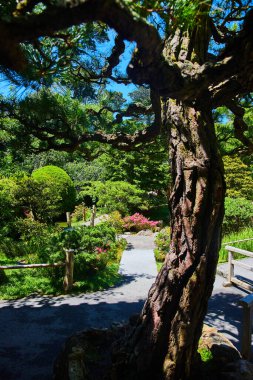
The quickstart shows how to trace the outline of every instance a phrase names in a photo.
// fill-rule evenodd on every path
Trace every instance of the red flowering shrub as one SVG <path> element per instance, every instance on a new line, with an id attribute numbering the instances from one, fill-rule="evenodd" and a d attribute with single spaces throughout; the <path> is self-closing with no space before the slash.
<path id="1" fill-rule="evenodd" d="M 137 232 L 142 230 L 149 229 L 153 230 L 157 225 L 160 222 L 156 221 L 152 221 L 142 215 L 142 214 L 136 213 L 128 217 L 123 218 L 124 225 L 123 223 L 123 228 L 128 231 L 135 231 Z"/>

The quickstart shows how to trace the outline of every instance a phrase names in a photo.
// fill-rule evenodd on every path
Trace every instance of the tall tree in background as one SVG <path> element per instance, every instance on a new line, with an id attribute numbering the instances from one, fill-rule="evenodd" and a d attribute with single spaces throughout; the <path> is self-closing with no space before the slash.
<path id="1" fill-rule="evenodd" d="M 212 290 L 220 242 L 224 197 L 224 184 L 222 163 L 218 152 L 212 112 L 216 107 L 225 106 L 234 114 L 234 134 L 252 154 L 253 146 L 245 120 L 242 99 L 247 97 L 253 89 L 253 10 L 252 1 L 199 1 L 172 1 L 73 0 L 22 0 L 16 5 L 10 0 L 2 5 L 3 13 L 0 23 L 0 61 L 5 74 L 13 80 L 17 80 L 14 70 L 27 80 L 39 78 L 40 85 L 47 85 L 52 77 L 62 85 L 71 84 L 73 94 L 83 100 L 82 84 L 91 99 L 94 94 L 91 89 L 114 81 L 118 83 L 132 83 L 150 88 L 150 104 L 136 102 L 126 105 L 120 97 L 100 99 L 100 107 L 88 107 L 87 102 L 74 123 L 57 105 L 49 107 L 42 123 L 38 124 L 35 117 L 26 118 L 29 113 L 22 112 L 22 105 L 13 108 L 10 102 L 2 102 L 4 112 L 17 120 L 20 128 L 26 128 L 43 143 L 41 149 L 55 149 L 72 151 L 81 148 L 86 141 L 108 143 L 126 150 L 153 138 L 162 131 L 167 134 L 172 172 L 173 188 L 171 194 L 171 242 L 170 251 L 156 280 L 150 291 L 137 325 L 123 345 L 122 350 L 114 364 L 114 377 L 122 379 L 186 379 L 190 376 L 209 296 Z M 103 39 L 107 30 L 105 24 L 116 31 L 115 44 L 103 65 L 98 45 L 91 42 L 96 38 Z M 136 43 L 127 68 L 127 75 L 120 75 L 116 68 L 125 49 L 124 40 Z M 89 60 L 86 46 L 92 51 L 94 57 Z M 131 129 L 131 116 L 135 122 L 135 127 Z M 29 109 L 32 114 L 32 104 Z"/>

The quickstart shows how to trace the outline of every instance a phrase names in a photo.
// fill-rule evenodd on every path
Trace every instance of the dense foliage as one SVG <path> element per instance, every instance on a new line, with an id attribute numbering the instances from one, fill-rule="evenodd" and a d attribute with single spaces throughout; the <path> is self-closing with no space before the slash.
<path id="1" fill-rule="evenodd" d="M 104 182 L 96 181 L 88 183 L 85 187 L 85 183 L 84 185 L 79 193 L 79 200 L 85 202 L 89 205 L 96 204 L 102 213 L 109 213 L 117 210 L 124 215 L 128 214 L 137 209 L 141 209 L 145 208 L 145 204 L 143 204 L 144 198 L 144 192 L 136 187 L 136 186 L 126 182 L 120 181 L 108 181 Z"/>
<path id="2" fill-rule="evenodd" d="M 227 197 L 225 200 L 225 215 L 223 223 L 223 232 L 227 233 L 230 232 L 234 232 L 238 231 L 243 228 L 249 227 L 253 228 L 253 205 L 252 201 L 250 201 L 244 198 L 231 198 Z"/>
<path id="3" fill-rule="evenodd" d="M 59 201 L 55 203 L 55 207 L 58 202 L 58 213 L 60 214 L 68 211 L 72 211 L 74 208 L 76 198 L 76 194 L 73 182 L 67 173 L 62 169 L 52 165 L 50 166 L 46 166 L 36 170 L 32 174 L 32 178 L 40 184 L 44 186 L 49 193 L 55 194 L 57 193 L 59 197 Z"/>
<path id="4" fill-rule="evenodd" d="M 253 199 L 253 172 L 248 165 L 247 165 L 241 160 L 239 156 L 227 156 L 223 157 L 224 166 L 225 170 L 225 176 L 227 188 L 226 192 L 228 197 L 233 198 L 245 198 L 252 201 Z"/>
<path id="5" fill-rule="evenodd" d="M 156 247 L 154 251 L 157 262 L 162 263 L 163 263 L 167 254 L 169 250 L 170 242 L 170 228 L 168 227 L 164 228 L 156 235 L 155 241 Z"/>
<path id="6" fill-rule="evenodd" d="M 17 227 L 20 234 L 20 240 L 15 242 L 6 239 L 0 243 L 0 264 L 12 264 L 17 262 L 28 263 L 44 263 L 65 262 L 65 253 L 64 249 L 69 248 L 76 249 L 75 258 L 74 283 L 74 290 L 81 291 L 95 290 L 110 285 L 120 278 L 117 274 L 118 266 L 122 251 L 125 246 L 125 240 L 116 240 L 115 230 L 105 223 L 93 228 L 89 227 L 83 227 L 62 231 L 58 228 L 48 227 L 44 224 L 30 219 L 20 220 Z M 6 272 L 2 284 L 1 293 L 3 297 L 14 298 L 27 295 L 31 292 L 46 293 L 59 293 L 63 292 L 63 282 L 64 268 L 59 268 L 42 268 L 17 270 L 14 274 L 11 270 Z M 99 280 L 103 273 L 109 282 Z"/>

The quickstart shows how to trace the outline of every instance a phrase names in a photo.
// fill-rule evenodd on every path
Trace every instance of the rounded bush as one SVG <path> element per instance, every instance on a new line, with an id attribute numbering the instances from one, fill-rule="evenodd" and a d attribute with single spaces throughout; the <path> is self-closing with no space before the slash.
<path id="1" fill-rule="evenodd" d="M 225 200 L 225 215 L 223 223 L 223 233 L 235 232 L 247 227 L 252 227 L 253 223 L 253 202 L 243 198 L 234 198 L 226 197 Z"/>
<path id="2" fill-rule="evenodd" d="M 54 200 L 57 193 L 58 197 L 58 202 L 57 207 L 60 214 L 64 213 L 68 211 L 73 211 L 75 204 L 76 197 L 76 193 L 75 188 L 73 182 L 67 173 L 62 169 L 56 166 L 50 165 L 35 170 L 32 174 L 32 178 L 46 187 L 44 188 L 49 190 L 54 196 Z"/>
<path id="3" fill-rule="evenodd" d="M 74 275 L 74 279 L 75 281 L 84 280 L 87 275 L 91 275 L 95 273 L 100 270 L 103 270 L 106 266 L 108 262 L 109 258 L 107 254 L 105 253 L 91 253 L 83 252 L 75 255 Z"/>

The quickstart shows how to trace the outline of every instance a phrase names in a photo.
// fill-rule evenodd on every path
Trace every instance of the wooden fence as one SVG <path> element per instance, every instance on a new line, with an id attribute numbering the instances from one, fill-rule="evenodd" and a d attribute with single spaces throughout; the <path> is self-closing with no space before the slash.
<path id="1" fill-rule="evenodd" d="M 253 294 L 250 294 L 240 300 L 239 303 L 243 308 L 243 314 L 241 336 L 240 340 L 241 342 L 241 354 L 244 359 L 249 360 L 252 358 L 251 344 L 252 340 L 252 334 L 253 312 Z M 234 276 L 234 265 L 253 272 L 253 266 L 247 264 L 234 259 L 233 254 L 238 253 L 245 256 L 253 258 L 253 252 L 241 249 L 228 245 L 226 245 L 225 248 L 228 252 L 228 273 L 227 282 L 223 285 L 230 286 L 234 284 L 252 292 L 253 290 L 253 286 L 245 281 L 239 279 Z M 231 242 L 229 244 L 242 242 L 252 240 L 252 239 L 247 239 Z"/>
<path id="2" fill-rule="evenodd" d="M 243 316 L 241 338 L 241 353 L 243 358 L 249 361 L 252 357 L 251 345 L 252 337 L 252 332 L 253 310 L 253 294 L 250 294 L 240 300 L 239 303 L 243 308 Z"/>
<path id="3" fill-rule="evenodd" d="M 65 249 L 65 263 L 52 263 L 30 264 L 24 264 L 10 265 L 0 266 L 0 270 L 5 270 L 24 269 L 35 268 L 56 267 L 65 267 L 65 273 L 63 283 L 63 287 L 65 292 L 67 292 L 72 289 L 73 283 L 74 259 L 74 254 L 75 250 L 71 249 Z"/>
<path id="4" fill-rule="evenodd" d="M 243 263 L 237 260 L 234 260 L 233 253 L 238 253 L 245 256 L 253 258 L 253 252 L 252 252 L 227 245 L 226 244 L 225 248 L 228 252 L 228 274 L 226 286 L 231 286 L 229 285 L 235 284 L 244 288 L 248 290 L 253 291 L 253 286 L 250 284 L 235 277 L 234 274 L 234 266 L 243 267 L 241 268 L 246 269 L 253 272 L 253 266 L 251 266 L 245 263 Z"/>

